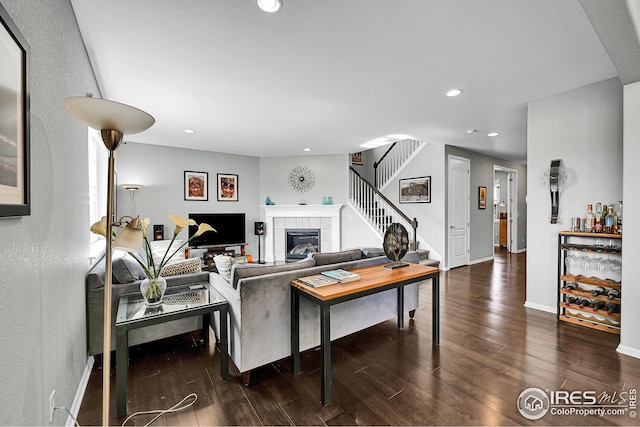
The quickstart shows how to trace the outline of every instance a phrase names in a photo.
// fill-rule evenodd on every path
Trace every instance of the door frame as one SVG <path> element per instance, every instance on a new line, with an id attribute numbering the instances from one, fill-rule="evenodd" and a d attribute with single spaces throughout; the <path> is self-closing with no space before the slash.
<path id="1" fill-rule="evenodd" d="M 517 252 L 518 232 L 518 188 L 518 170 L 494 164 L 493 171 L 493 179 L 496 180 L 496 171 L 507 172 L 507 193 L 506 208 L 508 225 L 507 230 L 507 248 L 508 252 L 513 253 Z"/>
<path id="2" fill-rule="evenodd" d="M 450 223 L 449 225 L 452 209 L 451 205 L 452 201 L 452 198 L 450 194 L 450 170 L 451 160 L 457 160 L 466 163 L 469 173 L 467 174 L 466 189 L 466 215 L 467 219 L 466 230 L 466 265 L 469 265 L 470 261 L 470 223 L 471 219 L 470 198 L 471 179 L 470 175 L 471 167 L 471 161 L 467 158 L 450 154 L 447 157 L 447 208 L 446 223 L 447 243 L 446 268 L 449 269 L 451 268 L 452 235 Z"/>

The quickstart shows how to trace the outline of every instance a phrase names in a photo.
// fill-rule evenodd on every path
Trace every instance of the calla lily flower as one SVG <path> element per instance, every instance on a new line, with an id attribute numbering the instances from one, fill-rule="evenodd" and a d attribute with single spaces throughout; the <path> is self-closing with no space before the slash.
<path id="1" fill-rule="evenodd" d="M 212 231 L 217 232 L 217 230 L 216 230 L 208 224 L 204 223 L 201 223 L 198 228 L 198 229 L 194 235 L 191 237 L 197 237 L 208 231 Z"/>
<path id="2" fill-rule="evenodd" d="M 150 219 L 148 218 L 144 218 L 141 222 L 142 229 L 144 238 L 148 237 L 147 236 L 147 228 L 150 223 Z"/>
<path id="3" fill-rule="evenodd" d="M 100 221 L 99 221 L 95 223 L 91 226 L 90 231 L 94 233 L 102 236 L 106 238 L 107 231 L 106 228 L 107 224 L 106 223 L 106 216 L 103 216 Z"/>
<path id="4" fill-rule="evenodd" d="M 197 225 L 197 223 L 192 219 L 186 219 L 179 215 L 175 214 L 168 216 L 170 220 L 174 222 L 176 226 L 174 230 L 174 236 L 180 233 L 183 229 L 189 225 Z"/>

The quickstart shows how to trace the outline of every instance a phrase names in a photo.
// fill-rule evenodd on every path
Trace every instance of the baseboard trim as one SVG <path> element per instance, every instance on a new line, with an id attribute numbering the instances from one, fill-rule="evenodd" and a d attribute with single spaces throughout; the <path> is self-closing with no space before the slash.
<path id="1" fill-rule="evenodd" d="M 69 410 L 73 417 L 77 419 L 78 415 L 82 402 L 90 377 L 95 360 L 93 356 L 89 356 L 86 364 L 81 378 L 72 404 Z M 74 426 L 76 425 L 73 419 L 70 414 L 68 417 L 65 426 Z"/>
<path id="2" fill-rule="evenodd" d="M 621 344 L 617 347 L 616 351 L 622 354 L 639 359 L 640 359 L 640 350 L 635 348 L 629 347 Z"/>
<path id="3" fill-rule="evenodd" d="M 527 308 L 529 308 L 554 314 L 557 314 L 557 311 L 555 307 L 542 305 L 541 304 L 533 303 L 526 301 L 524 305 Z"/>
<path id="4" fill-rule="evenodd" d="M 474 261 L 470 261 L 468 265 L 472 265 L 481 263 L 494 260 L 494 256 L 490 256 L 485 258 L 473 260 Z"/>

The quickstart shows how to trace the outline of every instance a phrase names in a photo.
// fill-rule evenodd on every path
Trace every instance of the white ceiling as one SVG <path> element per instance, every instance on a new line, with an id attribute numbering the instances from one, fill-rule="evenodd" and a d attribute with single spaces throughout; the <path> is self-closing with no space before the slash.
<path id="1" fill-rule="evenodd" d="M 526 162 L 526 107 L 528 102 L 619 75 L 577 0 L 285 0 L 281 12 L 270 14 L 260 11 L 253 0 L 71 0 L 103 97 L 141 108 L 155 117 L 156 125 L 142 133 L 125 138 L 130 141 L 254 156 L 281 156 L 304 155 L 303 148 L 312 148 L 310 154 L 334 154 L 361 151 L 360 143 L 389 134 L 408 134 L 421 141 L 459 146 L 505 159 Z M 463 94 L 452 99 L 444 95 L 451 88 L 463 89 Z M 500 132 L 498 138 L 485 136 L 490 131 Z M 187 127 L 196 131 L 192 136 L 183 132 Z M 472 128 L 480 131 L 471 135 L 464 132 Z"/>

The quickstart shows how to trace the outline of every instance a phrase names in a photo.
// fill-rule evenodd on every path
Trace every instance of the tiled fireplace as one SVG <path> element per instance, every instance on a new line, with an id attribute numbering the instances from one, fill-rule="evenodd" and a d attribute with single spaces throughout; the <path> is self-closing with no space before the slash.
<path id="1" fill-rule="evenodd" d="M 320 252 L 333 252 L 340 251 L 341 244 L 340 239 L 341 234 L 340 225 L 340 210 L 343 205 L 270 205 L 265 207 L 265 262 L 286 262 L 286 231 L 291 229 L 302 230 L 320 230 Z"/>

